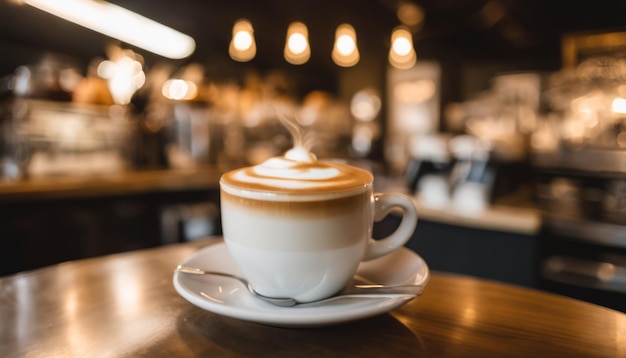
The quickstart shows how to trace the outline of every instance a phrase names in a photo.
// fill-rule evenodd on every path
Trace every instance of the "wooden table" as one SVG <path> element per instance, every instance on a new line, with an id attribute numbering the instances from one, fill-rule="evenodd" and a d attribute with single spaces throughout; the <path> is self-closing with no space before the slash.
<path id="1" fill-rule="evenodd" d="M 423 296 L 390 313 L 342 325 L 311 329 L 292 329 L 272 327 L 225 318 L 193 306 L 177 294 L 172 285 L 172 273 L 175 265 L 211 241 L 201 241 L 70 262 L 37 270 L 0 278 L 0 357 L 176 357 L 195 356 L 218 357 L 309 357 L 339 356 L 383 357 L 626 357 L 626 315 L 617 311 L 563 297 L 499 283 L 434 272 Z"/>

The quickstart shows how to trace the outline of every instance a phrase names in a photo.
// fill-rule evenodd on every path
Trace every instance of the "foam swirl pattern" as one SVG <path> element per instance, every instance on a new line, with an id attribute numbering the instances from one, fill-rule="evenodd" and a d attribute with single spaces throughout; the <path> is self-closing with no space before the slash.
<path id="1" fill-rule="evenodd" d="M 326 197 L 341 197 L 364 191 L 372 186 L 373 176 L 368 171 L 348 165 L 337 163 L 318 161 L 311 157 L 307 160 L 293 159 L 287 155 L 282 157 L 273 157 L 258 165 L 230 171 L 222 176 L 221 181 L 223 190 L 232 194 L 248 197 L 252 199 L 279 200 L 281 196 L 285 196 L 294 201 L 293 194 L 308 196 L 314 196 L 320 199 L 320 195 Z"/>

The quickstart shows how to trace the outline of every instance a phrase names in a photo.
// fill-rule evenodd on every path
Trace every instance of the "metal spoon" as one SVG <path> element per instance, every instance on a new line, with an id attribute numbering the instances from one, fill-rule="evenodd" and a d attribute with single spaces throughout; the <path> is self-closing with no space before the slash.
<path id="1" fill-rule="evenodd" d="M 327 302 L 348 297 L 361 297 L 368 296 L 373 297 L 383 295 L 398 295 L 411 296 L 415 297 L 420 295 L 424 289 L 424 285 L 412 285 L 386 286 L 374 284 L 357 284 L 351 285 L 345 288 L 336 295 L 328 298 L 313 302 L 303 303 L 298 303 L 294 298 L 271 297 L 265 296 L 257 292 L 246 279 L 238 276 L 226 273 L 214 271 L 209 271 L 193 267 L 179 265 L 175 268 L 177 272 L 199 275 L 212 275 L 230 278 L 240 281 L 252 294 L 261 299 L 272 304 L 283 307 L 302 306 L 310 306 L 327 303 Z"/>
<path id="2" fill-rule="evenodd" d="M 214 271 L 209 271 L 193 267 L 179 265 L 176 267 L 176 271 L 179 272 L 198 275 L 209 275 L 220 276 L 234 279 L 239 281 L 253 294 L 257 297 L 263 300 L 278 306 L 286 307 L 290 307 L 295 305 L 298 303 L 292 298 L 277 298 L 265 296 L 257 292 L 250 284 L 247 280 L 241 277 L 234 275 L 226 273 Z"/>

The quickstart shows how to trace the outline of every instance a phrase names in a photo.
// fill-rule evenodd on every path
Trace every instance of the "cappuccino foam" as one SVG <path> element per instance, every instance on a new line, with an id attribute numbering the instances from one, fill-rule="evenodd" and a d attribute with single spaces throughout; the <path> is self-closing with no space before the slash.
<path id="1" fill-rule="evenodd" d="M 365 170 L 351 166 L 337 163 L 318 161 L 311 155 L 303 158 L 301 151 L 294 154 L 293 150 L 281 157 L 273 157 L 258 165 L 234 170 L 223 175 L 221 179 L 224 191 L 237 196 L 244 196 L 251 199 L 278 201 L 313 200 L 306 195 L 314 196 L 315 200 L 342 197 L 365 191 L 371 187 L 373 179 L 372 174 Z M 293 194 L 297 194 L 300 198 L 294 198 Z"/>

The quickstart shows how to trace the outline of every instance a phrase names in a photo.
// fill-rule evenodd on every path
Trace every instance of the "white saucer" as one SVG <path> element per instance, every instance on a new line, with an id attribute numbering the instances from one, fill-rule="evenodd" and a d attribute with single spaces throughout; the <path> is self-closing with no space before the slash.
<path id="1" fill-rule="evenodd" d="M 257 299 L 239 282 L 233 279 L 211 276 L 203 276 L 191 275 L 175 272 L 173 278 L 174 287 L 179 294 L 194 305 L 223 316 L 270 325 L 292 327 L 310 327 L 343 323 L 384 313 L 411 301 L 415 296 L 399 295 L 385 295 L 378 297 L 352 297 L 328 302 L 322 306 L 310 307 L 279 307 Z M 363 263 L 358 268 L 357 275 L 364 280 L 383 285 L 426 285 L 429 278 L 429 270 L 425 261 L 417 254 L 405 247 L 383 257 Z M 241 275 L 231 257 L 223 240 L 216 240 L 180 264 L 211 270 Z"/>

